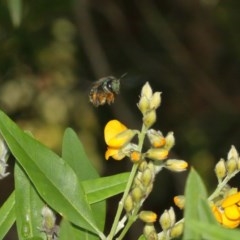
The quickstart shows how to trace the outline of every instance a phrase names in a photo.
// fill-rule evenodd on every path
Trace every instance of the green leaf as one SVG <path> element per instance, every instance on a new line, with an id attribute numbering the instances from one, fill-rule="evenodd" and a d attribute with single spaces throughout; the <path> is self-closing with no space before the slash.
<path id="1" fill-rule="evenodd" d="M 194 169 L 191 169 L 191 171 L 188 177 L 186 185 L 185 195 L 186 199 L 186 204 L 185 202 L 186 207 L 184 213 L 185 224 L 184 225 L 184 234 L 183 239 L 187 239 L 185 240 L 192 239 L 197 240 L 204 239 L 204 232 L 200 232 L 195 230 L 191 226 L 193 220 L 198 221 L 205 221 L 209 223 L 215 224 L 216 223 L 211 213 L 210 209 L 208 205 L 207 197 L 207 193 L 204 185 L 200 177 Z"/>
<path id="2" fill-rule="evenodd" d="M 38 194 L 27 176 L 21 167 L 17 162 L 14 169 L 15 190 L 16 210 L 16 220 L 18 235 L 18 239 L 23 239 L 35 237 L 44 238 L 45 234 L 39 230 L 41 227 L 42 220 L 41 211 L 44 205 L 44 203 Z"/>
<path id="3" fill-rule="evenodd" d="M 68 128 L 65 132 L 64 135 L 62 149 L 62 155 L 63 159 L 67 161 L 67 162 L 72 168 L 74 170 L 78 177 L 81 181 L 89 179 L 97 178 L 100 176 L 99 175 L 91 163 L 91 162 L 88 158 L 80 141 L 77 135 L 72 129 Z"/>
<path id="4" fill-rule="evenodd" d="M 1 207 L 0 210 L 0 239 L 4 239 L 5 236 L 14 223 L 16 218 L 15 211 L 15 192 L 13 192 L 4 203 Z"/>
<path id="5" fill-rule="evenodd" d="M 99 240 L 99 237 L 94 234 L 83 229 L 77 227 L 69 222 L 65 219 L 64 219 L 61 221 L 59 235 L 59 240 L 79 239 L 95 240 Z"/>
<path id="6" fill-rule="evenodd" d="M 51 207 L 75 224 L 90 231 L 97 233 L 102 236 L 101 232 L 98 228 L 95 221 L 90 207 L 88 204 L 86 196 L 82 187 L 76 175 L 70 166 L 65 161 L 39 142 L 24 132 L 2 112 L 0 110 L 0 130 L 2 135 L 6 141 L 12 153 L 23 168 L 41 196 Z"/>
<path id="7" fill-rule="evenodd" d="M 90 203 L 94 203 L 108 198 L 118 194 L 124 191 L 130 174 L 129 172 L 125 172 L 127 173 L 122 173 L 111 176 L 95 179 L 84 181 L 82 183 L 89 202 Z"/>
<path id="8" fill-rule="evenodd" d="M 227 229 L 223 227 L 220 225 L 211 224 L 204 222 L 193 220 L 191 225 L 189 227 L 199 234 L 203 233 L 204 231 L 204 239 L 219 240 L 224 240 L 228 239 L 235 240 L 239 240 L 240 238 L 240 231 L 238 230 L 231 229 Z"/>
<path id="9" fill-rule="evenodd" d="M 9 10 L 13 25 L 16 27 L 18 27 L 20 25 L 22 13 L 22 1 L 20 0 L 7 0 Z"/>
<path id="10" fill-rule="evenodd" d="M 80 182 L 81 181 L 91 179 L 96 178 L 95 179 L 99 177 L 99 175 L 93 166 L 88 158 L 80 141 L 76 133 L 72 129 L 68 128 L 65 132 L 64 135 L 62 149 L 62 156 L 65 161 L 69 164 L 76 174 Z M 98 224 L 99 229 L 103 231 L 104 230 L 106 210 L 106 201 L 98 201 L 98 202 L 91 205 L 91 206 L 95 220 Z M 91 236 L 91 239 L 98 239 L 96 236 L 83 229 L 77 231 L 80 235 L 77 237 L 80 239 L 87 239 Z"/>

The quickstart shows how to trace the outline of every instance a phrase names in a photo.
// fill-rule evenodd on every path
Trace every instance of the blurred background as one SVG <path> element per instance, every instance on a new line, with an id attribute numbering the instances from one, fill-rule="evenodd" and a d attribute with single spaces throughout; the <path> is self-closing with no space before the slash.
<path id="1" fill-rule="evenodd" d="M 176 139 L 176 145 L 173 149 L 171 157 L 184 159 L 200 173 L 209 191 L 215 187 L 217 182 L 213 170 L 215 164 L 221 157 L 225 158 L 232 144 L 239 150 L 240 144 L 240 97 L 239 93 L 240 87 L 240 17 L 239 12 L 240 4 L 238 0 L 223 1 L 219 0 L 140 0 L 136 1 L 118 0 L 75 0 L 27 1 L 12 0 L 0 2 L 0 108 L 5 112 L 24 129 L 30 130 L 37 139 L 58 153 L 61 153 L 61 142 L 65 127 L 72 127 L 78 134 L 89 157 L 102 176 L 130 170 L 131 164 L 126 160 L 119 162 L 110 160 L 106 162 L 104 158 L 106 147 L 103 137 L 103 130 L 106 122 L 116 117 L 130 128 L 141 128 L 141 115 L 136 106 L 142 86 L 148 80 L 154 91 L 162 91 L 162 104 L 158 112 L 158 119 L 154 128 L 162 131 L 164 135 L 169 131 L 173 131 Z M 157 178 L 152 195 L 145 204 L 146 209 L 155 211 L 159 214 L 172 205 L 173 195 L 182 194 L 187 173 L 174 174 L 164 170 Z M 95 108 L 89 101 L 88 95 L 93 81 L 108 75 L 119 77 L 124 73 L 128 74 L 121 82 L 121 91 L 113 105 Z M 0 182 L 1 192 L 0 201 L 3 202 L 13 189 L 12 175 Z M 114 198 L 109 207 L 108 218 L 111 219 L 115 214 L 117 198 Z M 231 183 L 237 187 L 239 178 Z M 10 233 L 8 239 L 14 239 L 14 233 Z M 12 164 L 9 169 L 12 174 Z"/>

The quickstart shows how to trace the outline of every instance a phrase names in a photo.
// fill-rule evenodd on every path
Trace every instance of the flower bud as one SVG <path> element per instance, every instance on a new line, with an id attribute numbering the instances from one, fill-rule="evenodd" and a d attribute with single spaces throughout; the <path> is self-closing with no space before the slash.
<path id="1" fill-rule="evenodd" d="M 150 110 L 150 103 L 146 96 L 141 96 L 138 104 L 137 105 L 139 109 L 142 113 L 143 115 L 148 111 Z"/>
<path id="2" fill-rule="evenodd" d="M 159 131 L 157 131 L 153 129 L 149 129 L 147 132 L 147 135 L 151 144 L 154 148 L 158 148 L 164 146 L 166 142 L 166 141 L 161 132 Z"/>
<path id="3" fill-rule="evenodd" d="M 130 154 L 130 160 L 135 163 L 140 161 L 142 158 L 142 156 L 141 152 L 137 151 L 131 151 Z"/>
<path id="4" fill-rule="evenodd" d="M 174 133 L 173 132 L 169 132 L 165 138 L 166 142 L 166 143 L 164 147 L 168 150 L 169 150 L 174 146 L 175 142 Z"/>
<path id="5" fill-rule="evenodd" d="M 143 172 L 147 167 L 148 166 L 147 161 L 145 161 L 145 160 L 141 162 L 138 169 L 139 171 Z"/>
<path id="6" fill-rule="evenodd" d="M 172 206 L 169 210 L 165 210 L 163 214 L 160 217 L 159 222 L 161 226 L 164 231 L 167 230 L 172 227 L 175 223 L 175 214 L 173 209 Z"/>
<path id="7" fill-rule="evenodd" d="M 153 223 L 155 222 L 157 218 L 157 214 L 151 211 L 141 211 L 139 215 L 139 217 L 143 222 L 148 223 Z"/>
<path id="8" fill-rule="evenodd" d="M 0 161 L 0 179 L 2 179 L 9 175 L 11 173 L 5 171 L 7 171 L 8 164 L 5 164 L 7 163 L 1 160 Z"/>
<path id="9" fill-rule="evenodd" d="M 146 157 L 154 160 L 165 160 L 167 158 L 168 154 L 168 150 L 167 150 L 164 148 L 150 148 L 145 154 Z"/>
<path id="10" fill-rule="evenodd" d="M 183 232 L 184 225 L 183 222 L 179 222 L 181 223 L 178 223 L 171 228 L 170 233 L 170 237 L 172 238 L 176 238 L 180 236 Z"/>
<path id="11" fill-rule="evenodd" d="M 187 162 L 183 160 L 170 159 L 166 161 L 164 167 L 172 171 L 179 172 L 185 171 L 187 169 L 188 165 L 188 163 Z"/>
<path id="12" fill-rule="evenodd" d="M 148 168 L 144 170 L 141 177 L 141 181 L 144 187 L 145 185 L 145 187 L 148 186 L 153 180 L 153 172 Z"/>
<path id="13" fill-rule="evenodd" d="M 152 97 L 150 101 L 150 109 L 156 109 L 160 106 L 161 102 L 161 92 L 155 92 L 152 96 Z"/>
<path id="14" fill-rule="evenodd" d="M 237 166 L 238 168 L 237 163 L 237 161 L 233 158 L 231 158 L 227 160 L 226 165 L 228 173 L 230 174 L 237 170 Z"/>
<path id="15" fill-rule="evenodd" d="M 218 179 L 221 180 L 226 176 L 227 172 L 227 171 L 224 159 L 220 159 L 220 161 L 218 161 L 215 167 L 215 172 Z"/>
<path id="16" fill-rule="evenodd" d="M 149 83 L 150 82 L 146 82 L 144 86 L 142 88 L 141 93 L 141 97 L 144 96 L 148 99 L 150 100 L 152 97 L 152 89 Z"/>
<path id="17" fill-rule="evenodd" d="M 174 201 L 175 205 L 181 209 L 183 209 L 185 205 L 185 199 L 184 195 L 179 195 L 174 197 Z"/>
<path id="18" fill-rule="evenodd" d="M 227 158 L 228 160 L 232 158 L 236 160 L 237 161 L 239 157 L 238 151 L 236 150 L 235 146 L 232 145 L 230 151 L 229 150 Z"/>
<path id="19" fill-rule="evenodd" d="M 127 213 L 131 211 L 132 211 L 133 207 L 133 203 L 132 196 L 130 195 L 128 195 L 125 200 L 124 203 L 124 209 L 125 209 Z"/>
<path id="20" fill-rule="evenodd" d="M 9 150 L 5 142 L 1 136 L 0 137 L 0 160 L 6 163 L 8 159 L 9 155 Z"/>
<path id="21" fill-rule="evenodd" d="M 144 226 L 143 230 L 143 234 L 146 239 L 153 240 L 158 240 L 158 238 L 154 225 L 152 223 L 148 223 Z"/>
<path id="22" fill-rule="evenodd" d="M 150 128 L 155 122 L 157 117 L 156 116 L 156 112 L 155 110 L 151 110 L 145 113 L 143 118 L 143 122 L 146 127 L 146 128 Z"/>
<path id="23" fill-rule="evenodd" d="M 48 229 L 53 229 L 55 225 L 56 217 L 52 210 L 49 207 L 45 206 L 42 209 L 41 214 L 43 218 L 43 222 L 42 224 L 43 228 Z"/>
<path id="24" fill-rule="evenodd" d="M 139 203 L 143 198 L 144 193 L 143 192 L 141 188 L 139 187 L 134 187 L 132 191 L 131 190 L 132 199 L 135 203 Z"/>

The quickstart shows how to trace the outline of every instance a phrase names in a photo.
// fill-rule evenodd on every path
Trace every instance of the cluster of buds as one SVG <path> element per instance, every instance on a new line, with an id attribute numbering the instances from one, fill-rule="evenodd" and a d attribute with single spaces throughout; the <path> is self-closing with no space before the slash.
<path id="1" fill-rule="evenodd" d="M 175 213 L 172 207 L 168 210 L 165 210 L 163 214 L 161 215 L 159 219 L 159 223 L 163 231 L 158 233 L 156 231 L 154 224 L 157 218 L 157 216 L 154 212 L 148 211 L 144 211 L 140 212 L 139 217 L 145 224 L 143 231 L 143 234 L 146 239 L 157 240 L 163 240 L 176 238 L 180 236 L 183 232 L 183 222 L 181 221 L 176 223 L 176 218 Z"/>
<path id="2" fill-rule="evenodd" d="M 104 132 L 105 141 L 108 147 L 105 156 L 107 161 L 110 157 L 116 160 L 121 160 L 127 156 L 135 165 L 135 169 L 132 179 L 132 184 L 124 196 L 123 205 L 128 217 L 134 219 L 146 198 L 147 198 L 153 189 L 153 185 L 156 175 L 162 168 L 166 168 L 172 171 L 179 172 L 187 170 L 188 165 L 186 161 L 175 159 L 168 159 L 169 152 L 176 142 L 172 131 L 165 136 L 161 132 L 151 128 L 156 121 L 156 109 L 161 105 L 161 92 L 153 92 L 148 82 L 143 87 L 141 92 L 140 99 L 137 105 L 143 116 L 143 124 L 141 132 L 137 130 L 127 128 L 124 124 L 115 119 L 108 122 L 105 127 Z M 163 214 L 160 219 L 160 223 L 164 230 L 164 234 L 160 239 L 170 239 L 168 238 L 163 238 L 163 236 L 169 236 L 174 237 L 179 236 L 182 232 L 182 224 L 179 223 L 175 224 L 175 214 L 172 208 Z M 148 239 L 159 239 L 159 234 L 156 233 L 153 223 L 156 219 L 156 214 L 148 211 L 143 211 L 137 216 L 146 223 L 144 230 L 144 236 Z M 144 151 L 142 149 L 145 138 L 147 138 L 150 143 L 150 147 Z M 138 144 L 133 143 L 133 138 L 137 135 L 138 137 Z M 167 221 L 167 216 L 169 216 Z"/>
<path id="3" fill-rule="evenodd" d="M 144 200 L 145 200 L 152 190 L 155 177 L 155 171 L 154 166 L 152 162 L 147 163 L 147 161 L 143 160 L 140 164 L 137 172 L 134 178 L 133 184 L 131 190 L 128 195 L 124 203 L 124 207 L 127 213 L 130 213 L 134 208 L 139 207 L 140 207 Z"/>
<path id="4" fill-rule="evenodd" d="M 147 129 L 149 128 L 155 123 L 156 119 L 156 109 L 160 106 L 161 102 L 161 94 L 162 93 L 158 92 L 153 93 L 151 88 L 148 82 L 143 86 L 141 93 L 139 103 L 137 104 L 139 108 L 143 115 L 143 122 L 145 126 Z"/>
<path id="5" fill-rule="evenodd" d="M 158 235 L 158 238 L 159 240 L 176 238 L 180 236 L 183 232 L 183 222 L 180 222 L 176 223 L 176 218 L 175 213 L 172 207 L 168 210 L 165 210 L 163 214 L 160 216 L 159 221 L 163 231 Z"/>
<path id="6" fill-rule="evenodd" d="M 229 178 L 230 178 L 236 175 L 240 170 L 240 160 L 239 155 L 235 147 L 233 145 L 227 155 L 227 160 L 224 160 L 223 158 L 216 164 L 215 168 L 215 172 L 219 182 L 222 182 L 224 178 L 228 177 Z"/>
<path id="7" fill-rule="evenodd" d="M 188 165 L 186 161 L 182 160 L 175 159 L 171 159 L 165 160 L 168 156 L 169 152 L 174 145 L 175 143 L 175 139 L 173 133 L 174 132 L 170 132 L 164 137 L 162 133 L 153 129 L 148 129 L 147 134 L 148 138 L 151 144 L 151 146 L 146 153 L 143 154 L 144 158 L 150 159 L 154 161 L 156 166 L 156 172 L 160 171 L 163 167 L 164 167 L 172 171 L 179 172 L 184 171 L 187 169 Z"/>
<path id="8" fill-rule="evenodd" d="M 40 231 L 44 232 L 47 236 L 47 240 L 48 239 L 54 240 L 57 239 L 59 227 L 56 224 L 56 217 L 54 213 L 49 207 L 45 205 L 42 209 L 41 213 L 42 217 L 42 225 L 40 229 Z"/>
<path id="9" fill-rule="evenodd" d="M 2 138 L 1 136 L 0 139 L 0 179 L 2 179 L 9 175 L 9 172 L 6 172 L 7 166 L 8 166 L 7 162 L 9 155 L 9 151 L 7 146 L 5 142 Z"/>
<path id="10" fill-rule="evenodd" d="M 145 224 L 143 230 L 143 234 L 146 239 L 158 240 L 158 236 L 156 230 L 154 226 L 154 222 L 155 222 L 157 218 L 157 214 L 151 211 L 141 211 L 139 214 L 139 219 L 141 219 Z"/>

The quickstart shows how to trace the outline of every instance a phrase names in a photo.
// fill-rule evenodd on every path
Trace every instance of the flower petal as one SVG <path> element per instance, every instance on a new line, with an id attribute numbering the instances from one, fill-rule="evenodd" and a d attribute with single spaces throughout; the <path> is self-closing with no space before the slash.
<path id="1" fill-rule="evenodd" d="M 240 192 L 238 192 L 236 193 L 231 195 L 226 198 L 222 203 L 221 205 L 223 209 L 224 208 L 225 208 L 234 204 L 238 203 L 240 200 Z"/>
<path id="2" fill-rule="evenodd" d="M 128 143 L 129 143 L 136 133 L 136 132 L 130 129 L 128 129 L 118 134 L 114 137 L 108 141 L 108 146 L 115 148 L 120 148 L 127 144 Z"/>
<path id="3" fill-rule="evenodd" d="M 239 219 L 240 221 L 240 213 L 239 209 L 237 205 L 232 205 L 228 207 L 227 206 L 224 210 L 224 213 L 228 219 L 233 220 L 237 220 Z"/>
<path id="4" fill-rule="evenodd" d="M 109 158 L 110 157 L 111 157 L 116 160 L 122 160 L 125 156 L 124 152 L 123 154 L 121 150 L 114 148 L 108 148 L 105 154 L 105 159 L 108 160 Z"/>
<path id="5" fill-rule="evenodd" d="M 108 122 L 105 127 L 104 131 L 105 143 L 106 141 L 107 145 L 109 145 L 109 141 L 115 137 L 115 136 L 124 131 L 127 130 L 127 127 L 117 120 L 112 120 Z"/>

